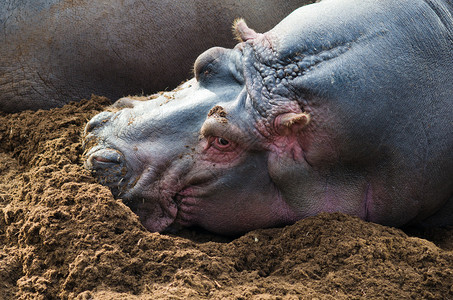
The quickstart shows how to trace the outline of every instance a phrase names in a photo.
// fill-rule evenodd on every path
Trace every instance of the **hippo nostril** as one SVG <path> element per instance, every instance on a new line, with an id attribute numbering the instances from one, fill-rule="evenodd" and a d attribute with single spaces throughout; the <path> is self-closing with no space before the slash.
<path id="1" fill-rule="evenodd" d="M 114 149 L 103 149 L 97 151 L 89 156 L 86 162 L 86 167 L 90 169 L 96 169 L 96 170 L 114 167 L 116 164 L 120 168 L 124 161 L 122 154 L 118 151 Z"/>
<path id="2" fill-rule="evenodd" d="M 119 164 L 122 162 L 121 155 L 117 150 L 111 149 L 104 149 L 99 151 L 98 151 L 92 155 L 92 160 L 95 160 L 96 162 L 105 163 L 110 163 Z"/>
<path id="3" fill-rule="evenodd" d="M 87 124 L 85 128 L 85 134 L 86 134 L 101 126 L 103 124 L 109 121 L 109 120 L 113 114 L 114 113 L 110 112 L 104 111 L 93 117 Z"/>
<path id="4" fill-rule="evenodd" d="M 117 160 L 113 160 L 100 156 L 93 156 L 93 159 L 97 161 L 97 162 L 106 163 L 113 163 L 118 164 L 121 162 Z"/>
<path id="5" fill-rule="evenodd" d="M 98 182 L 109 187 L 115 197 L 120 195 L 121 193 L 127 185 L 129 180 L 126 160 L 123 154 L 118 150 L 110 148 L 94 148 L 87 154 L 87 158 L 84 164 L 85 168 L 91 171 L 93 176 L 95 177 Z"/>

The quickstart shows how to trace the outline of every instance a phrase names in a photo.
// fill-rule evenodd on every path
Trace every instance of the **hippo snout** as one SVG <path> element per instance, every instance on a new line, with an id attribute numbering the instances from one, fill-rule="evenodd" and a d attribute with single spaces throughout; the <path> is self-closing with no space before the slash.
<path id="1" fill-rule="evenodd" d="M 85 168 L 93 172 L 99 182 L 110 187 L 114 195 L 118 196 L 125 185 L 124 179 L 127 172 L 126 164 L 123 153 L 115 149 L 108 148 L 96 149 L 96 147 L 90 150 L 86 155 Z"/>
<path id="2" fill-rule="evenodd" d="M 105 111 L 93 117 L 87 124 L 84 131 L 83 147 L 85 150 L 85 159 L 84 167 L 92 172 L 99 182 L 109 187 L 115 196 L 119 196 L 124 188 L 125 184 L 124 180 L 127 173 L 126 160 L 124 154 L 114 146 L 105 141 L 102 137 L 102 133 L 107 126 L 106 125 L 112 120 L 113 112 Z"/>

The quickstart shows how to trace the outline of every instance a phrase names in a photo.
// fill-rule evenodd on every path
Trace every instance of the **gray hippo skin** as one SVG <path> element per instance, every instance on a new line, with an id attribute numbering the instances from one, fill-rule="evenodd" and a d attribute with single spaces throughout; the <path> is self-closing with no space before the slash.
<path id="1" fill-rule="evenodd" d="M 200 56 L 195 63 L 195 77 L 174 91 L 161 94 L 157 99 L 141 102 L 125 99 L 120 100 L 112 111 L 101 112 L 88 123 L 85 131 L 86 167 L 94 171 L 97 177 L 136 212 L 146 228 L 152 231 L 163 231 L 182 226 L 197 225 L 217 233 L 234 234 L 258 228 L 284 225 L 321 212 L 343 212 L 370 221 L 392 226 L 411 224 L 430 226 L 453 224 L 453 6 L 451 1 L 393 0 L 326 0 L 296 10 L 270 31 L 259 35 L 240 20 L 235 27 L 242 40 L 234 49 L 212 48 Z"/>
<path id="2" fill-rule="evenodd" d="M 242 17 L 261 30 L 269 30 L 289 13 L 303 4 L 314 1 L 300 0 L 279 1 L 265 0 L 226 0 L 214 3 L 208 0 L 152 0 L 148 1 L 130 0 L 1 0 L 0 5 L 0 111 L 12 112 L 27 109 L 51 108 L 88 97 L 93 93 L 115 99 L 132 94 L 151 93 L 168 88 L 172 89 L 190 76 L 193 62 L 200 53 L 213 46 L 233 47 L 235 42 L 231 38 L 231 24 L 235 18 Z"/>

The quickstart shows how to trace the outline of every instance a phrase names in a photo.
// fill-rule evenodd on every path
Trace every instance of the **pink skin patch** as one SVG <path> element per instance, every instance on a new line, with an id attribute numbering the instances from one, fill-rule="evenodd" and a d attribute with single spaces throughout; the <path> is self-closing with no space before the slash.
<path id="1" fill-rule="evenodd" d="M 112 161 L 102 157 L 97 156 L 93 158 L 96 159 L 94 160 L 101 162 L 108 163 L 112 162 Z"/>
<path id="2" fill-rule="evenodd" d="M 283 156 L 281 155 L 288 156 L 288 155 L 296 162 L 301 162 L 305 159 L 305 155 L 297 137 L 291 136 L 285 136 L 281 137 L 276 137 L 273 143 L 270 147 L 274 154 L 278 156 Z"/>

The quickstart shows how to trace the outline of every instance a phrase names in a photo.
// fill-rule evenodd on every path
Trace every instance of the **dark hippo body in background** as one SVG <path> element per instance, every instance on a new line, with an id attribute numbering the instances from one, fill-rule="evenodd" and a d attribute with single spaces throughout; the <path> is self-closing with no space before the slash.
<path id="1" fill-rule="evenodd" d="M 283 225 L 322 212 L 342 212 L 385 225 L 400 226 L 408 224 L 439 225 L 453 224 L 453 7 L 452 1 L 391 0 L 326 0 L 296 10 L 271 30 L 259 35 L 241 21 L 234 27 L 243 41 L 233 49 L 213 48 L 200 55 L 195 64 L 195 77 L 175 91 L 162 94 L 154 100 L 141 102 L 123 98 L 117 106 L 125 105 L 129 108 L 101 113 L 93 118 L 86 126 L 87 167 L 119 197 L 125 200 L 150 231 L 162 231 L 172 227 L 198 225 L 215 232 L 232 234 L 263 227 Z"/>
<path id="2" fill-rule="evenodd" d="M 246 18 L 251 25 L 261 30 L 268 30 L 290 12 L 308 1 L 301 0 L 281 1 L 242 1 L 228 0 L 214 3 L 206 0 L 158 1 L 119 0 L 101 1 L 14 0 L 0 2 L 0 111 L 14 111 L 61 106 L 67 102 L 89 97 L 94 93 L 115 99 L 132 94 L 149 93 L 174 87 L 189 77 L 193 62 L 197 56 L 209 47 L 220 45 L 230 47 L 234 45 L 230 27 L 234 19 L 240 17 Z"/>

